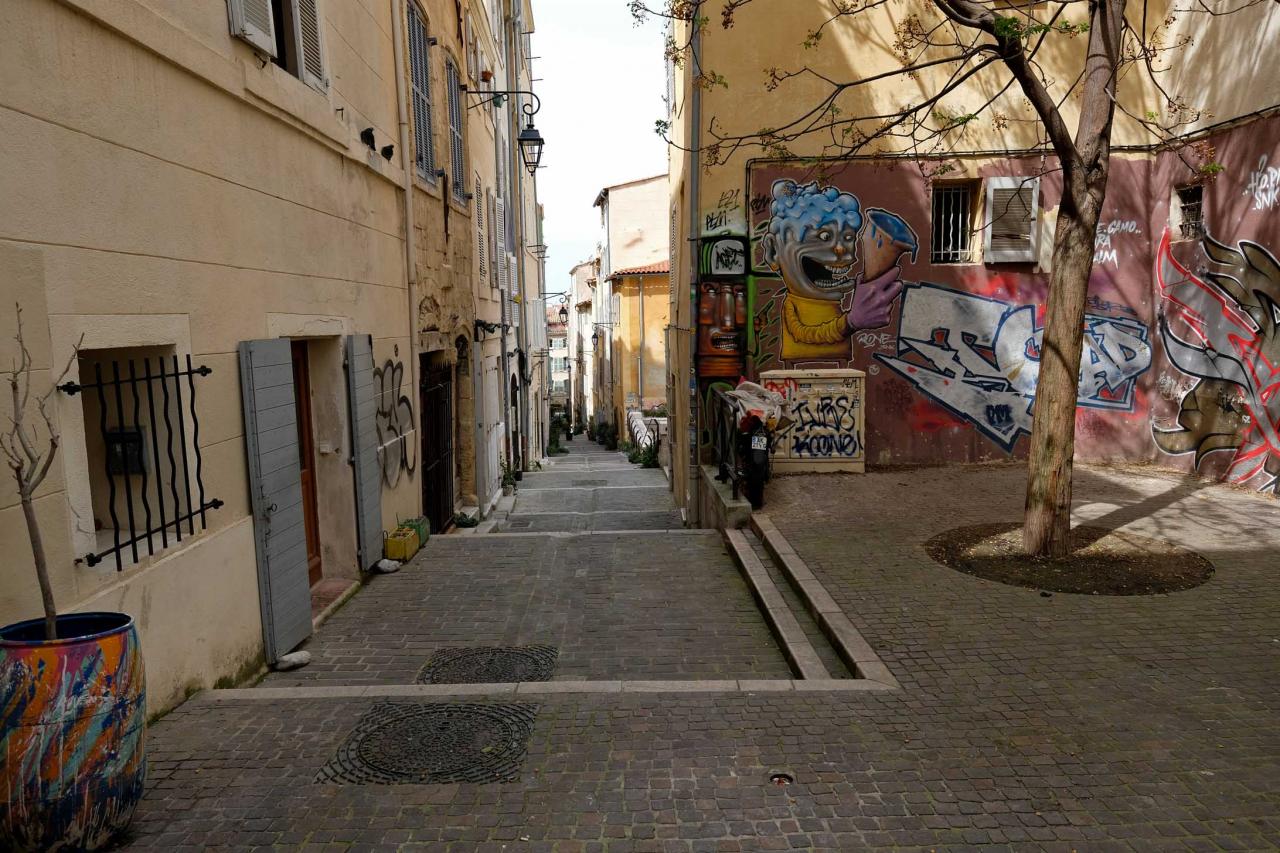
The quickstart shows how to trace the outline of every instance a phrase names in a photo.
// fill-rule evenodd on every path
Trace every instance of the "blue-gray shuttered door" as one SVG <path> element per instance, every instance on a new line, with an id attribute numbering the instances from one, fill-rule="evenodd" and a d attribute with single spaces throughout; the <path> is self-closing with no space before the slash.
<path id="1" fill-rule="evenodd" d="M 381 513 L 381 466 L 378 456 L 377 407 L 371 335 L 354 335 L 346 338 L 346 361 L 348 385 L 349 419 L 351 426 L 351 462 L 354 474 L 357 538 L 361 570 L 367 570 L 381 559 L 383 551 Z"/>
<path id="2" fill-rule="evenodd" d="M 240 342 L 239 352 L 246 441 L 266 659 L 269 664 L 296 647 L 312 633 L 311 605 L 299 461 L 299 450 L 290 341 L 286 338 Z"/>

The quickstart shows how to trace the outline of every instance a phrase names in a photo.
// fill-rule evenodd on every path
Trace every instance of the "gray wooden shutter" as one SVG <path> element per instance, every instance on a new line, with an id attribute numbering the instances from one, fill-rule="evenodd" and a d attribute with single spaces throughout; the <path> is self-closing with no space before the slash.
<path id="1" fill-rule="evenodd" d="M 994 177 L 987 180 L 987 226 L 983 260 L 988 263 L 1015 262 L 1030 262 L 1035 260 L 1036 238 L 1035 224 L 1038 199 L 1038 178 Z"/>
<path id="2" fill-rule="evenodd" d="M 273 14 L 270 0 L 227 0 L 231 31 L 233 35 L 247 42 L 256 49 L 273 57 L 277 56 Z"/>
<path id="3" fill-rule="evenodd" d="M 487 258 L 485 229 L 484 225 L 486 200 L 484 195 L 480 175 L 475 175 L 474 203 L 477 237 L 478 272 L 482 285 L 487 277 Z"/>
<path id="4" fill-rule="evenodd" d="M 325 76 L 322 49 L 321 18 L 318 8 L 318 0 L 295 0 L 295 18 L 296 41 L 299 52 L 299 76 L 305 82 L 322 90 L 328 86 Z"/>
<path id="5" fill-rule="evenodd" d="M 411 90 L 416 167 L 420 176 L 433 183 L 437 180 L 433 130 L 429 40 L 425 22 L 414 3 L 408 3 L 408 34 L 412 91 Z"/>
<path id="6" fill-rule="evenodd" d="M 240 342 L 239 353 L 246 440 L 266 662 L 272 663 L 310 636 L 312 629 L 306 534 L 303 513 L 291 347 L 288 338 Z"/>
<path id="7" fill-rule="evenodd" d="M 348 386 L 349 420 L 351 425 L 351 461 L 354 477 L 359 564 L 362 571 L 369 569 L 382 558 L 383 550 L 381 512 L 381 476 L 378 449 L 376 418 L 377 400 L 373 372 L 374 367 L 371 335 L 354 335 L 346 338 L 346 363 Z"/>

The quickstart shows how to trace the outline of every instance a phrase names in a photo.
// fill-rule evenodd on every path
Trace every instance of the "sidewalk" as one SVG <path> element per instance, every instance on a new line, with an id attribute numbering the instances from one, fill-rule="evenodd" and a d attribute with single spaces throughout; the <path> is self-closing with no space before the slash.
<path id="1" fill-rule="evenodd" d="M 837 693 L 811 690 L 537 695 L 532 698 L 459 695 L 431 700 L 532 719 L 527 751 L 510 782 L 391 785 L 318 783 L 363 715 L 423 704 L 423 699 L 395 695 L 435 644 L 559 642 L 558 678 L 644 673 L 682 661 L 674 677 L 772 669 L 776 662 L 748 618 L 712 535 L 674 532 L 436 537 L 418 564 L 374 581 L 321 630 L 312 647 L 324 651 L 307 671 L 268 678 L 267 685 L 344 684 L 356 695 L 286 699 L 270 691 L 205 692 L 152 729 L 150 788 L 134 823 L 137 848 L 246 848 L 613 851 L 941 849 L 1158 850 L 1277 849 L 1280 845 L 1280 600 L 1276 582 L 1280 505 L 1266 498 L 1163 476 L 1077 468 L 1077 517 L 1191 545 L 1214 561 L 1218 573 L 1202 587 L 1168 596 L 1113 598 L 1040 593 L 982 581 L 932 564 L 920 544 L 947 526 L 1015 518 L 1021 505 L 1021 468 L 986 466 L 779 479 L 770 485 L 768 512 L 903 685 L 897 692 Z M 344 673 L 344 648 L 377 649 Z M 785 788 L 769 782 L 774 771 L 795 777 Z M 653 573 L 619 574 L 619 566 L 639 564 Z"/>

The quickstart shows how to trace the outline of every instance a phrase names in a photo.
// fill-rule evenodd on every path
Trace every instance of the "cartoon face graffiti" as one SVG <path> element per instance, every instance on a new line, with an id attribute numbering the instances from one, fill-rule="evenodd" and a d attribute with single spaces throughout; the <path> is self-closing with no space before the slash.
<path id="1" fill-rule="evenodd" d="M 1233 248 L 1206 236 L 1202 245 L 1214 267 L 1202 277 L 1187 270 L 1171 255 L 1169 234 L 1165 234 L 1157 255 L 1157 283 L 1163 300 L 1160 332 L 1171 361 L 1180 370 L 1199 380 L 1180 402 L 1176 429 L 1154 428 L 1153 439 L 1164 453 L 1195 453 L 1194 464 L 1198 469 L 1210 453 L 1232 452 L 1226 475 L 1233 482 L 1246 482 L 1258 476 L 1262 490 L 1280 491 L 1280 261 L 1263 246 L 1244 240 Z"/>
<path id="2" fill-rule="evenodd" d="M 745 335 L 747 310 L 745 285 L 741 283 L 708 281 L 699 284 L 698 351 L 699 357 L 731 357 L 734 363 L 732 369 L 735 373 L 741 370 L 738 362 L 742 352 L 742 343 Z"/>
<path id="3" fill-rule="evenodd" d="M 760 243 L 765 262 L 782 277 L 788 291 L 783 304 L 782 359 L 787 361 L 813 359 L 849 359 L 851 352 L 847 339 L 857 330 L 887 325 L 893 304 L 902 288 L 898 264 L 905 253 L 915 259 L 918 243 L 915 233 L 898 215 L 874 207 L 863 211 L 857 197 L 831 186 L 821 187 L 815 182 L 801 185 L 792 180 L 781 179 L 773 183 L 769 225 Z M 854 272 L 861 254 L 862 270 Z"/>

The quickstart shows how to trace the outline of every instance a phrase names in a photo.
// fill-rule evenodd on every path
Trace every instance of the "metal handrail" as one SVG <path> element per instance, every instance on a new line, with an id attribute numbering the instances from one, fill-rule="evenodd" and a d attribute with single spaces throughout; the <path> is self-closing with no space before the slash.
<path id="1" fill-rule="evenodd" d="M 737 421 L 738 410 L 734 401 L 723 390 L 715 389 L 711 392 L 711 404 L 707 409 L 708 426 L 717 469 L 717 481 L 729 483 L 735 500 L 739 498 L 744 473 L 739 451 L 738 425 Z"/>

